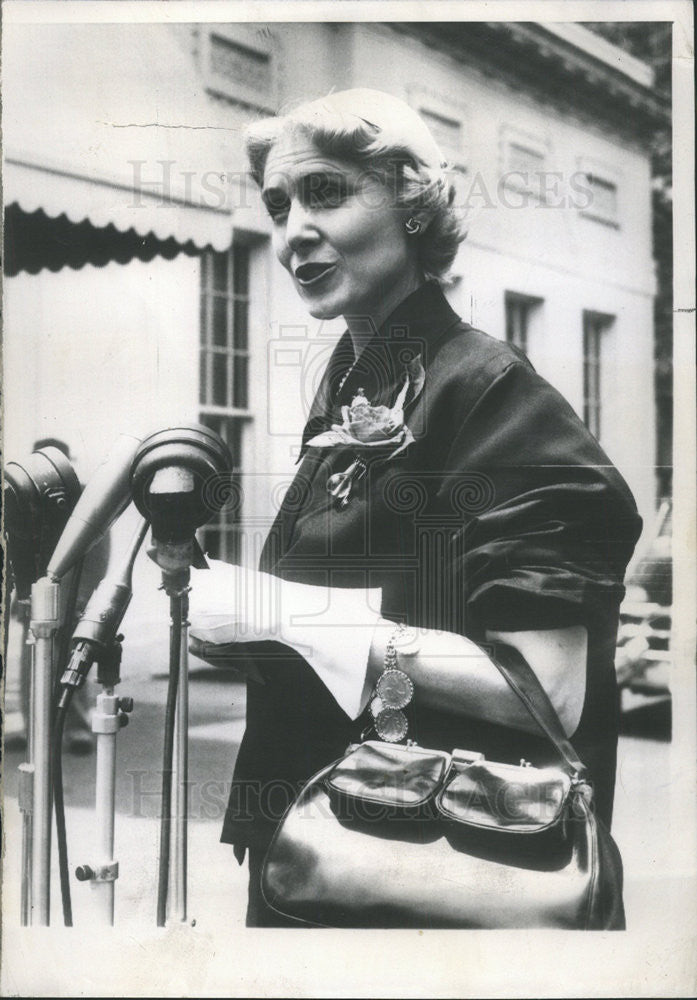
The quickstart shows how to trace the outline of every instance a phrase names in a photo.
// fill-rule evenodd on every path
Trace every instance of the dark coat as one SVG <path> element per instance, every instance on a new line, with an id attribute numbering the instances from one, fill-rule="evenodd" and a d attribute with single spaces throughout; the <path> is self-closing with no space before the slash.
<path id="1" fill-rule="evenodd" d="M 628 488 L 598 444 L 561 395 L 542 379 L 520 352 L 459 320 L 435 283 L 428 283 L 404 301 L 373 338 L 339 391 L 339 383 L 354 359 L 348 333 L 338 343 L 314 402 L 304 434 L 302 460 L 262 553 L 261 568 L 284 578 L 322 586 L 381 587 L 383 617 L 463 634 L 481 644 L 486 628 L 525 630 L 585 625 L 589 633 L 586 696 L 581 721 L 572 741 L 595 782 L 597 811 L 609 822 L 614 788 L 619 703 L 613 661 L 624 572 L 642 525 Z M 343 753 L 348 743 L 359 737 L 367 719 L 351 722 L 303 658 L 279 644 L 266 643 L 248 647 L 267 683 L 248 683 L 247 729 L 238 756 L 222 840 L 244 845 L 279 820 L 300 782 Z M 340 510 L 327 492 L 327 477 L 351 464 L 351 450 L 307 448 L 308 439 L 340 419 L 339 409 L 361 389 L 372 404 L 393 405 L 404 378 L 405 362 L 419 353 L 427 376 L 420 396 L 406 400 L 405 419 L 416 441 L 391 461 L 370 465 L 346 508 Z M 545 763 L 556 757 L 548 742 L 531 735 L 420 706 L 417 691 L 409 733 L 422 745 L 483 751 L 491 759 Z"/>

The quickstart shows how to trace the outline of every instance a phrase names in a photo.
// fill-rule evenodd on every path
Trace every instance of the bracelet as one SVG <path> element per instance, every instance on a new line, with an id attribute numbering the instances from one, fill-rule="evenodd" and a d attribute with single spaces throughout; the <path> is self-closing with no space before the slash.
<path id="1" fill-rule="evenodd" d="M 396 642 L 406 634 L 406 627 L 399 623 L 389 638 L 386 646 L 383 671 L 376 683 L 370 705 L 370 710 L 373 717 L 375 730 L 380 739 L 387 742 L 398 742 L 406 737 L 408 730 L 408 721 L 402 709 L 406 708 L 412 700 L 414 692 L 414 685 L 408 675 L 398 668 Z"/>

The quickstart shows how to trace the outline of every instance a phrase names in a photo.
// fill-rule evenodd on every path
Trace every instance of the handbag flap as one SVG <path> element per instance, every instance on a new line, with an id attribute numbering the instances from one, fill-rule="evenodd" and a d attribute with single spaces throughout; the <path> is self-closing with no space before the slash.
<path id="1" fill-rule="evenodd" d="M 482 760 L 463 766 L 454 766 L 446 784 L 437 798 L 438 809 L 445 817 L 463 824 L 513 833 L 537 833 L 554 825 L 562 818 L 571 787 L 570 777 L 558 767 L 539 768 L 530 766 L 518 766 Z"/>
<path id="2" fill-rule="evenodd" d="M 371 741 L 359 745 L 334 766 L 325 780 L 327 788 L 332 792 L 351 799 L 401 807 L 419 807 L 431 800 L 441 785 L 450 763 L 450 755 L 442 751 Z"/>

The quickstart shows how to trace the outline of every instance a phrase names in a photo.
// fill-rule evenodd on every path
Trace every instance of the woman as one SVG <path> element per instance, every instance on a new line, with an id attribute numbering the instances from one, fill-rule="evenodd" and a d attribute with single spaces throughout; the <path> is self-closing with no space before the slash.
<path id="1" fill-rule="evenodd" d="M 595 784 L 597 812 L 609 823 L 612 808 L 617 730 L 617 698 L 613 657 L 623 574 L 641 526 L 628 488 L 593 438 L 559 394 L 537 375 L 523 354 L 460 321 L 437 284 L 452 262 L 462 235 L 440 152 L 422 120 L 403 102 L 380 92 L 352 89 L 300 107 L 285 117 L 263 121 L 247 135 L 250 166 L 272 220 L 274 250 L 313 317 L 344 317 L 347 328 L 328 365 L 303 434 L 301 463 L 266 543 L 258 573 L 230 567 L 196 575 L 192 595 L 192 634 L 202 642 L 246 642 L 256 678 L 248 684 L 247 729 L 240 749 L 223 834 L 240 859 L 250 850 L 249 925 L 281 923 L 265 905 L 258 886 L 261 862 L 276 824 L 302 782 L 367 732 L 392 741 L 413 737 L 423 746 L 480 750 L 490 759 L 545 763 L 555 757 L 486 652 L 497 641 L 515 647 L 535 670 Z M 406 714 L 381 714 L 370 693 L 393 649 L 415 692 Z M 412 626 L 404 637 L 395 624 Z"/>

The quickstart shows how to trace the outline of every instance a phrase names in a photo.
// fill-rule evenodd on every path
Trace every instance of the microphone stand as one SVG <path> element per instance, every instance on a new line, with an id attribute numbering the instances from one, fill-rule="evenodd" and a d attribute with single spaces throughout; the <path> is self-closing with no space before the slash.
<path id="1" fill-rule="evenodd" d="M 33 721 L 31 717 L 31 701 L 26 706 L 23 688 L 25 681 L 23 667 L 20 663 L 20 701 L 22 713 L 26 718 L 27 750 L 28 760 L 18 765 L 18 803 L 21 816 L 22 833 L 21 838 L 20 921 L 22 926 L 28 926 L 30 921 L 31 889 L 31 859 L 32 827 L 33 766 L 31 759 Z M 28 645 L 30 636 L 29 629 L 30 609 L 28 600 L 17 600 L 22 626 L 22 648 Z M 8 630 L 6 627 L 4 639 L 4 654 L 3 663 L 7 663 Z M 9 609 L 9 603 L 4 592 L 5 607 Z M 31 678 L 27 679 L 31 691 Z M 2 586 L 6 585 L 6 575 Z"/>
<path id="2" fill-rule="evenodd" d="M 20 776 L 20 805 L 24 814 L 22 857 L 22 923 L 28 915 L 33 926 L 48 926 L 50 921 L 50 872 L 52 811 L 51 742 L 53 670 L 53 651 L 55 635 L 59 627 L 60 582 L 47 576 L 35 582 L 31 589 L 31 616 L 30 627 L 33 638 L 31 701 L 31 725 L 28 766 Z"/>
<path id="3" fill-rule="evenodd" d="M 53 800 L 53 762 L 51 758 L 53 735 L 53 699 L 56 670 L 56 635 L 63 624 L 67 629 L 68 623 L 60 621 L 61 595 L 61 581 L 49 574 L 32 583 L 25 642 L 32 650 L 30 670 L 27 736 L 27 761 L 19 765 L 18 803 L 22 818 L 20 921 L 22 925 L 48 926 L 50 922 L 50 871 Z M 77 585 L 80 569 L 73 583 Z"/>
<path id="4" fill-rule="evenodd" d="M 32 883 L 44 880 L 47 873 L 46 856 L 50 857 L 51 778 L 48 767 L 50 760 L 49 741 L 51 717 L 50 692 L 52 681 L 52 644 L 60 624 L 58 620 L 59 594 L 53 573 L 37 584 L 37 576 L 47 574 L 46 563 L 80 496 L 81 487 L 70 461 L 60 449 L 49 445 L 34 452 L 22 463 L 10 462 L 5 466 L 3 488 L 4 526 L 6 564 L 2 587 L 3 606 L 9 608 L 9 576 L 13 579 L 23 627 L 22 645 L 34 645 L 29 673 L 37 678 L 37 697 L 33 699 L 38 722 L 35 726 L 31 705 L 25 710 L 24 699 L 25 673 L 23 659 L 20 665 L 20 696 L 27 727 L 27 760 L 19 766 L 19 805 L 22 818 L 21 898 L 21 925 L 48 923 L 49 897 L 43 889 L 34 895 L 35 908 L 32 904 Z M 33 822 L 36 818 L 38 844 L 34 845 Z M 3 652 L 7 654 L 7 635 L 5 631 Z M 32 623 L 32 634 L 28 633 L 29 619 Z"/>
<path id="5" fill-rule="evenodd" d="M 131 472 L 131 486 L 135 505 L 151 521 L 153 549 L 148 553 L 162 571 L 162 587 L 170 598 L 170 655 L 163 755 L 159 869 L 158 873 L 157 926 L 165 926 L 169 901 L 170 916 L 182 922 L 187 916 L 188 757 L 188 596 L 191 565 L 206 568 L 207 564 L 195 539 L 195 530 L 222 508 L 213 486 L 232 469 L 232 456 L 220 435 L 203 426 L 173 427 L 151 435 L 143 441 L 135 456 Z M 172 794 L 174 790 L 174 826 L 172 822 Z M 174 862 L 170 874 L 170 854 Z"/>
<path id="6" fill-rule="evenodd" d="M 113 689 L 120 682 L 121 642 L 123 637 L 115 634 L 122 620 L 132 595 L 132 572 L 135 559 L 147 532 L 148 522 L 143 518 L 134 535 L 121 567 L 114 576 L 108 576 L 96 591 L 72 637 L 78 640 L 76 669 L 72 676 L 70 669 L 63 675 L 62 684 L 77 686 L 83 682 L 76 674 L 81 673 L 80 646 L 89 646 L 90 656 L 98 662 L 97 679 L 103 690 L 96 698 L 96 710 L 92 719 L 92 730 L 96 735 L 95 825 L 96 831 L 95 859 L 90 863 L 77 866 L 75 873 L 78 881 L 90 881 L 98 922 L 103 925 L 114 926 L 115 882 L 119 874 L 119 866 L 114 854 L 116 766 L 116 736 L 128 724 L 128 714 L 133 710 L 133 698 L 116 696 Z"/>
<path id="7" fill-rule="evenodd" d="M 188 829 L 188 743 L 189 709 L 188 640 L 188 582 L 189 574 L 187 570 L 187 585 L 181 604 L 179 659 L 179 677 L 175 727 L 173 770 L 174 802 L 174 832 L 172 878 L 172 903 L 171 912 L 174 919 L 184 922 L 187 918 Z"/>
<path id="8" fill-rule="evenodd" d="M 128 722 L 127 713 L 133 709 L 133 699 L 115 696 L 114 688 L 120 680 L 121 641 L 115 639 L 109 655 L 105 653 L 99 663 L 98 680 L 103 689 L 96 699 L 96 710 L 92 718 L 92 731 L 97 735 L 95 795 L 95 818 L 96 840 L 95 862 L 79 865 L 74 872 L 78 880 L 90 882 L 94 900 L 97 923 L 111 927 L 114 922 L 114 904 L 115 882 L 119 874 L 119 865 L 114 855 L 116 760 L 116 735 Z"/>
<path id="9" fill-rule="evenodd" d="M 46 575 L 32 585 L 30 630 L 33 638 L 31 727 L 28 768 L 21 776 L 20 789 L 23 806 L 31 802 L 31 813 L 24 809 L 23 833 L 29 842 L 23 844 L 23 862 L 29 862 L 29 872 L 23 871 L 22 880 L 29 898 L 22 898 L 22 916 L 29 915 L 32 925 L 48 926 L 50 922 L 50 878 L 52 799 L 52 772 L 51 763 L 54 651 L 55 636 L 59 627 L 60 580 L 125 508 L 130 500 L 129 471 L 139 440 L 129 435 L 121 435 L 97 470 L 77 502 L 47 566 Z"/>
<path id="10" fill-rule="evenodd" d="M 32 583 L 26 644 L 32 648 L 30 675 L 27 737 L 28 761 L 19 765 L 18 803 L 22 818 L 20 925 L 48 926 L 50 922 L 50 877 L 53 799 L 53 762 L 51 756 L 53 737 L 53 700 L 56 671 L 56 635 L 63 624 L 60 619 L 62 581 L 50 574 Z"/>
<path id="11" fill-rule="evenodd" d="M 163 770 L 163 788 L 157 918 L 157 926 L 164 926 L 167 917 L 183 922 L 187 919 L 188 839 L 188 722 L 189 700 L 188 651 L 188 595 L 190 579 L 190 567 L 193 557 L 193 543 L 175 544 L 163 543 L 155 540 L 155 560 L 162 569 L 162 588 L 170 598 L 170 675 L 168 695 L 168 708 L 174 708 L 173 729 L 169 735 L 165 730 L 166 747 L 168 736 L 171 740 L 171 773 L 166 769 L 169 752 L 166 748 Z"/>
<path id="12" fill-rule="evenodd" d="M 187 920 L 188 838 L 188 735 L 189 693 L 188 658 L 188 595 L 190 574 L 188 565 L 185 570 L 175 574 L 163 573 L 163 588 L 170 595 L 171 647 L 175 652 L 177 663 L 171 664 L 178 672 L 173 748 L 172 776 L 173 820 L 170 837 L 172 862 L 169 886 L 171 901 L 168 911 L 171 918 L 183 922 Z"/>

